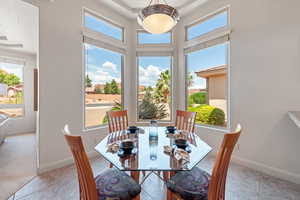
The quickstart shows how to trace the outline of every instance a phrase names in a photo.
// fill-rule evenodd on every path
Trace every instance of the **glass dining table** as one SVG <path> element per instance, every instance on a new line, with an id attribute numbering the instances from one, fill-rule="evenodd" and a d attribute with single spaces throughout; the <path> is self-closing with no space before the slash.
<path id="1" fill-rule="evenodd" d="M 100 153 L 103 157 L 119 170 L 124 171 L 167 171 L 171 172 L 173 171 L 190 170 L 200 162 L 204 158 L 208 155 L 212 148 L 202 140 L 201 140 L 199 136 L 194 133 L 187 132 L 178 130 L 174 133 L 168 133 L 166 127 L 150 127 L 139 127 L 138 131 L 132 134 L 127 130 L 115 132 L 111 133 L 103 139 L 100 143 L 96 145 L 95 150 Z M 174 151 L 177 148 L 174 141 L 178 138 L 185 138 L 188 142 L 188 147 L 186 151 L 187 158 L 181 159 L 175 156 Z M 130 154 L 126 155 L 120 154 L 120 150 L 118 147 L 123 141 L 127 141 L 129 140 L 134 142 L 134 148 Z M 167 152 L 166 149 L 172 149 L 172 152 Z"/>

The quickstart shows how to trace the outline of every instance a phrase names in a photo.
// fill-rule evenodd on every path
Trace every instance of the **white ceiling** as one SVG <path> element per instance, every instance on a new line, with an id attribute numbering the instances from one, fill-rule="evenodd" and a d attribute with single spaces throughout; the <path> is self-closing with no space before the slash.
<path id="1" fill-rule="evenodd" d="M 105 4 L 117 10 L 130 17 L 135 17 L 139 10 L 149 5 L 150 0 L 98 0 Z M 181 16 L 185 15 L 186 14 L 198 6 L 204 3 L 209 0 L 166 0 L 166 1 L 169 5 L 174 7 L 178 9 Z M 163 2 L 163 0 L 160 1 Z"/>
<path id="2" fill-rule="evenodd" d="M 5 48 L 32 54 L 36 54 L 37 50 L 38 42 L 38 8 L 31 5 L 20 0 L 0 0 L 0 35 L 5 35 L 9 41 L 0 41 L 0 42 L 19 43 L 23 44 L 23 48 L 19 48 L 5 47 Z"/>

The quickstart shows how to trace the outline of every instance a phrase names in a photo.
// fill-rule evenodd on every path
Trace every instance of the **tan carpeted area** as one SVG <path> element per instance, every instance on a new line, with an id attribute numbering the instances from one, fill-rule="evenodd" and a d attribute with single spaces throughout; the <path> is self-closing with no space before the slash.
<path id="1" fill-rule="evenodd" d="M 7 137 L 4 143 L 0 145 L 0 186 L 1 190 L 0 195 L 0 200 L 5 200 L 17 191 L 23 186 L 31 180 L 36 174 L 36 155 L 35 134 L 31 133 L 32 134 L 24 134 L 16 136 L 11 136 Z"/>

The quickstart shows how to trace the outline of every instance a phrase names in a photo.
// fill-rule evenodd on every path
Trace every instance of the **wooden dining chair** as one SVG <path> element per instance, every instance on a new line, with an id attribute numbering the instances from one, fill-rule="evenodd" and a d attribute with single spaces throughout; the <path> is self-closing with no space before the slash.
<path id="1" fill-rule="evenodd" d="M 181 130 L 190 132 L 194 132 L 195 126 L 195 122 L 196 114 L 195 112 L 191 112 L 187 111 L 177 110 L 176 112 L 176 116 L 175 125 L 178 130 Z"/>
<path id="2" fill-rule="evenodd" d="M 108 122 L 109 131 L 110 133 L 123 130 L 126 130 L 128 126 L 128 119 L 127 110 L 123 110 L 121 111 L 109 111 L 107 112 Z"/>
<path id="3" fill-rule="evenodd" d="M 92 169 L 91 167 L 80 136 L 71 135 L 67 125 L 66 125 L 63 130 L 64 135 L 72 153 L 75 163 L 77 171 L 79 183 L 80 190 L 80 200 L 89 200 L 116 199 L 125 200 L 130 199 L 139 200 L 140 198 L 139 194 L 141 190 L 140 185 L 135 182 L 132 178 L 125 173 L 118 170 L 109 168 L 100 173 L 99 175 L 94 178 Z"/>
<path id="4" fill-rule="evenodd" d="M 241 131 L 241 126 L 239 125 L 234 133 L 226 134 L 224 137 L 222 144 L 218 153 L 216 159 L 213 170 L 211 176 L 206 172 L 197 167 L 194 168 L 190 171 L 184 171 L 178 172 L 173 176 L 170 179 L 167 183 L 167 200 L 173 200 L 173 198 L 179 199 L 194 200 L 225 200 L 225 189 L 227 173 L 230 161 L 231 155 L 240 135 Z"/>

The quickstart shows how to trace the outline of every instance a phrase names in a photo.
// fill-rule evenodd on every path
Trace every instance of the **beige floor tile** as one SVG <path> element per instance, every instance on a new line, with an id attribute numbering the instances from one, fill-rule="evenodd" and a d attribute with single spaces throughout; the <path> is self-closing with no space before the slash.
<path id="1" fill-rule="evenodd" d="M 13 194 L 25 184 L 29 182 L 36 174 L 35 146 L 35 134 L 22 134 L 24 135 L 12 136 L 7 137 L 5 141 L 0 147 L 0 186 L 1 190 L 0 195 L 0 200 L 6 199 Z"/>

